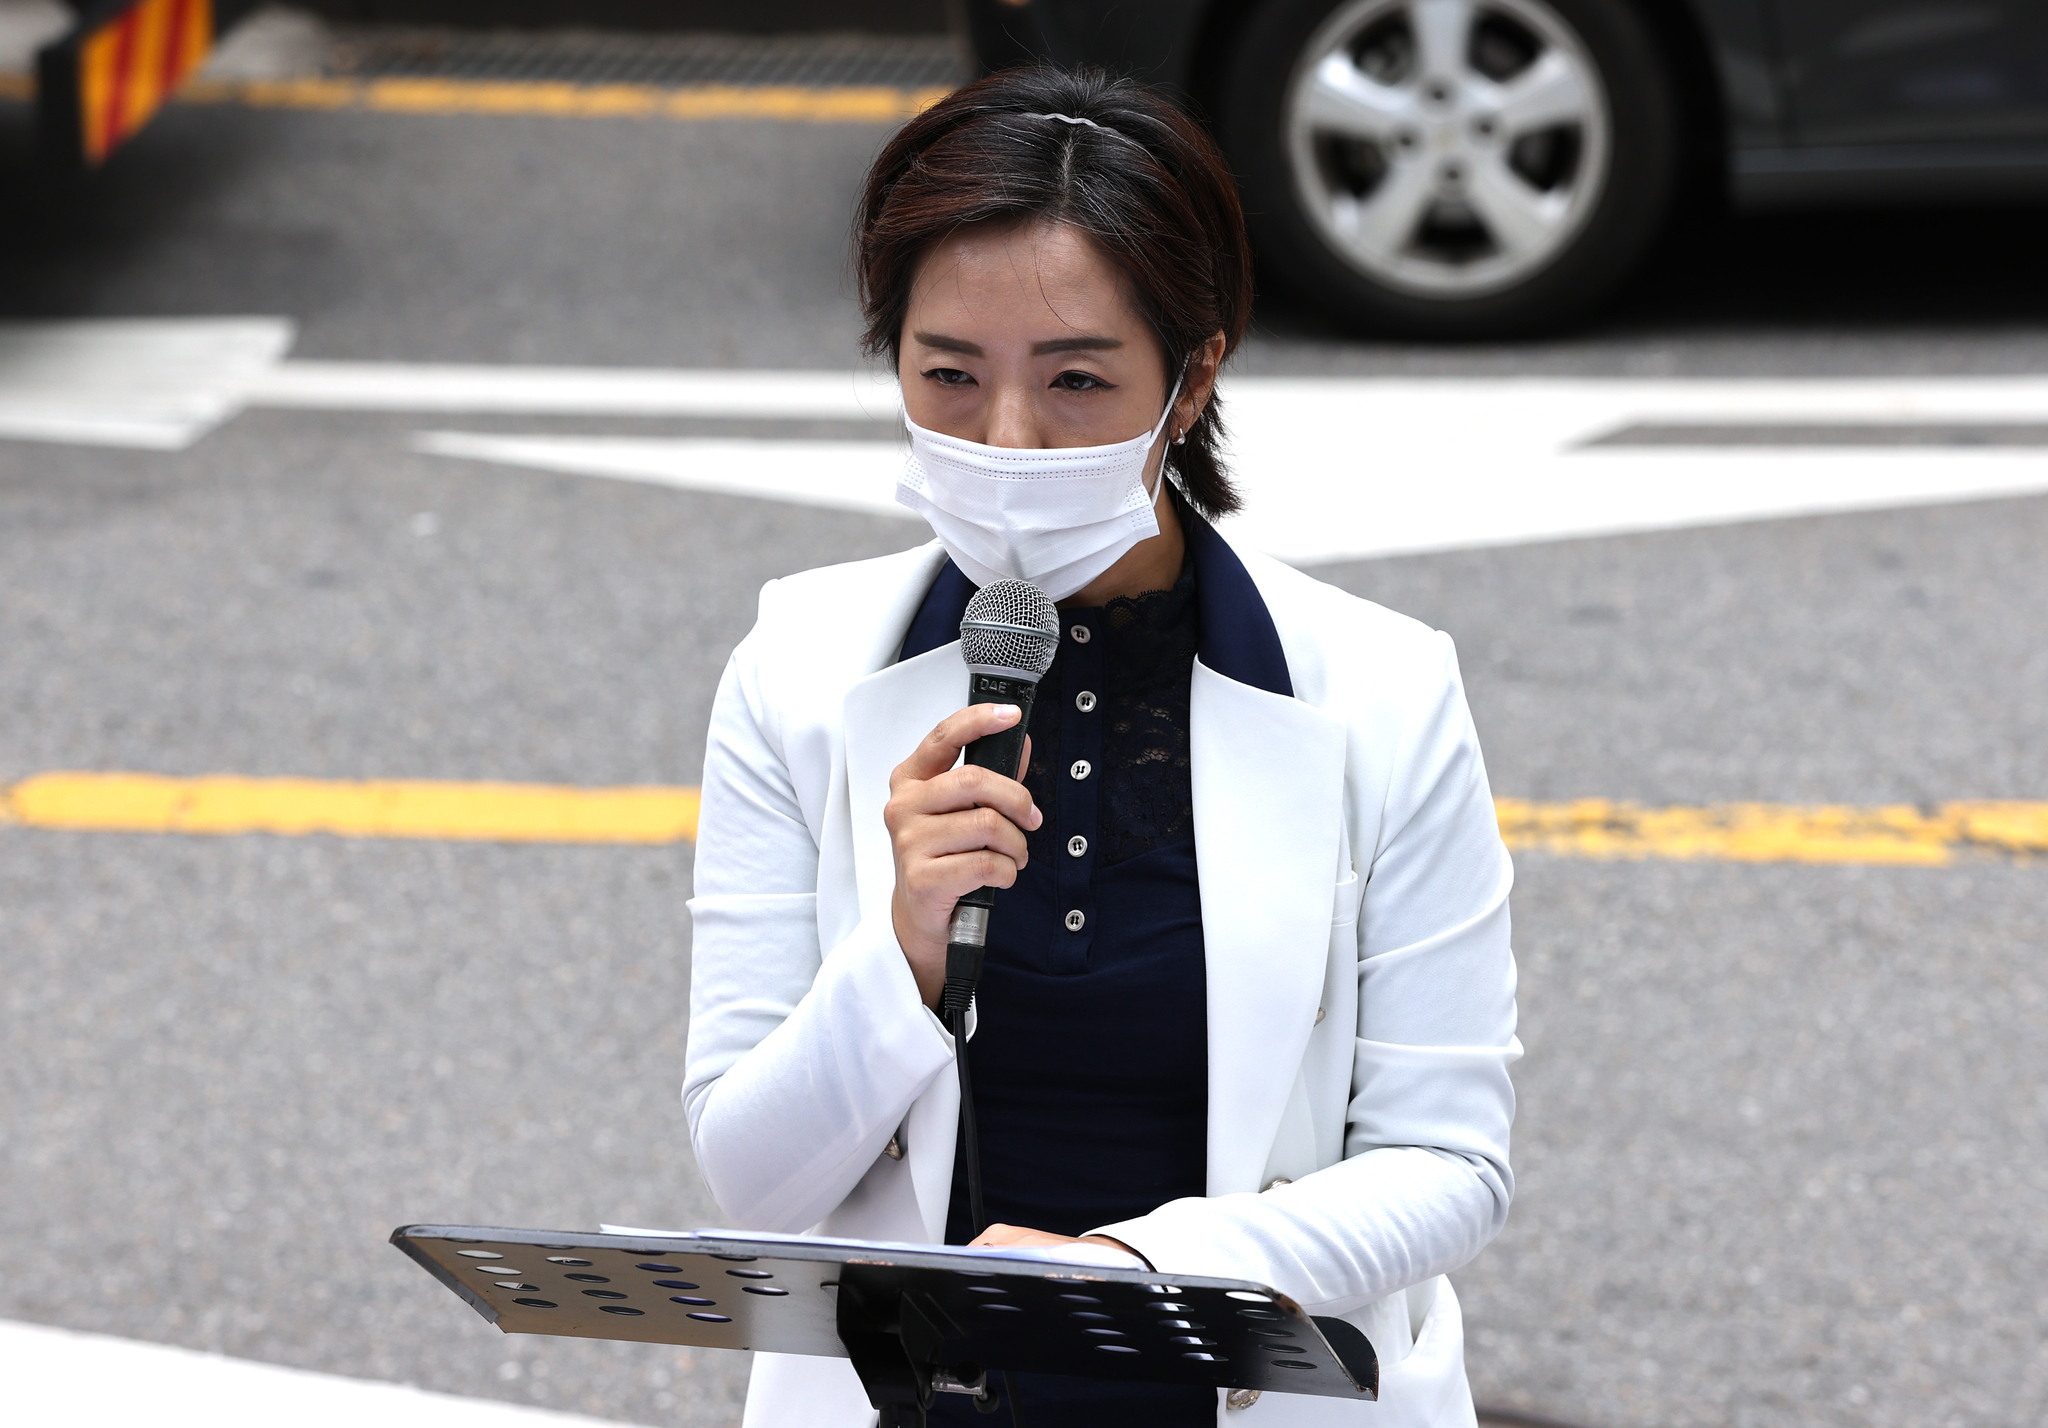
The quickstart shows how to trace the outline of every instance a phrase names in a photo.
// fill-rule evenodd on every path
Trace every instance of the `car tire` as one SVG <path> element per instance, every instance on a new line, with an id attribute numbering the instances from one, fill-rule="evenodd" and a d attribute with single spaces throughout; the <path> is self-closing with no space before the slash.
<path id="1" fill-rule="evenodd" d="M 1626 0 L 1272 0 L 1253 6 L 1219 75 L 1218 131 L 1239 178 L 1263 280 L 1354 328 L 1375 333 L 1441 339 L 1528 335 L 1585 317 L 1622 285 L 1652 249 L 1672 212 L 1685 159 L 1678 86 L 1655 32 Z"/>

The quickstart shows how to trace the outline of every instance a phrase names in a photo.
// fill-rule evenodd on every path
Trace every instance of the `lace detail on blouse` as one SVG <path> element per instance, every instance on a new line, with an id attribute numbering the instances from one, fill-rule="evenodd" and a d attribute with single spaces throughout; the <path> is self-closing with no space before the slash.
<path id="1" fill-rule="evenodd" d="M 1189 717 L 1192 666 L 1200 641 L 1193 569 L 1189 561 L 1172 588 L 1109 601 L 1103 608 L 1103 683 L 1098 714 L 1104 720 L 1097 852 L 1100 866 L 1110 866 L 1189 837 L 1193 833 Z M 1060 734 L 1064 706 L 1077 696 L 1057 661 L 1041 686 L 1031 719 L 1032 759 L 1024 780 L 1046 817 L 1039 830 L 1028 835 L 1031 859 L 1065 856 L 1058 842 L 1066 835 L 1056 802 L 1069 760 L 1062 756 Z"/>

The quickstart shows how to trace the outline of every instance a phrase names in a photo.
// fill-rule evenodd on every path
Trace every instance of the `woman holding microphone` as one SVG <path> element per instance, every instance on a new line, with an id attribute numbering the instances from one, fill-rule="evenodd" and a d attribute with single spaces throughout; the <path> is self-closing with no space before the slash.
<path id="1" fill-rule="evenodd" d="M 1255 1279 L 1364 1331 L 1382 1364 L 1377 1403 L 1019 1375 L 1032 1428 L 1472 1424 L 1457 1301 L 1443 1275 L 1476 1255 L 1507 1215 L 1515 1013 L 1507 902 L 1511 873 L 1448 638 L 1227 542 L 1209 523 L 1240 504 L 1220 460 L 1216 377 L 1250 318 L 1251 266 L 1232 179 L 1212 143 L 1167 101 L 1131 82 L 1037 68 L 986 78 L 929 108 L 890 140 L 869 174 L 855 238 L 869 348 L 896 362 L 912 448 L 899 496 L 928 517 L 939 539 L 914 551 L 772 581 L 720 685 L 709 736 L 695 877 L 692 1017 L 684 1098 L 699 1166 L 735 1226 L 881 1240 L 1043 1246 L 1082 1241 L 1162 1273 Z M 1016 707 L 962 703 L 959 621 L 973 589 L 1001 576 L 1032 580 L 1058 603 L 1059 643 L 1032 710 L 1021 780 L 958 764 L 960 749 L 1019 720 Z M 956 1149 L 958 1047 L 937 1013 L 954 902 L 984 884 L 998 892 L 969 1048 L 990 1225 L 975 1226 Z M 845 1360 L 759 1355 L 745 1417 L 750 1428 L 864 1428 L 874 1413 Z M 933 1422 L 977 1421 L 967 1400 L 942 1395 Z"/>

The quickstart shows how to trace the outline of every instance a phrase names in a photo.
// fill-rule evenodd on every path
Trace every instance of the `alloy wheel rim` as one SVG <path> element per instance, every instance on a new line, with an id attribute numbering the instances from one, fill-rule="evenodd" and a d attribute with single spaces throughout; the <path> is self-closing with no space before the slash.
<path id="1" fill-rule="evenodd" d="M 1445 299 L 1478 297 L 1519 283 L 1554 261 L 1583 227 L 1608 180 L 1613 140 L 1607 96 L 1589 52 L 1574 31 L 1542 0 L 1355 0 L 1335 11 L 1310 40 L 1289 82 L 1282 115 L 1296 192 L 1322 237 L 1342 259 L 1378 283 L 1415 295 Z"/>

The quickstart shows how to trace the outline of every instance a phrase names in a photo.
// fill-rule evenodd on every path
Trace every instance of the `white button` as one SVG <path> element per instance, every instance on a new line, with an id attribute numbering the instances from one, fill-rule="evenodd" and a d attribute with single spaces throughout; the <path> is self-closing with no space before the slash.
<path id="1" fill-rule="evenodd" d="M 1226 1398 L 1227 1407 L 1234 1410 L 1246 1409 L 1257 1403 L 1262 1391 L 1254 1389 L 1234 1389 L 1229 1392 Z"/>
<path id="2" fill-rule="evenodd" d="M 1077 695 L 1075 700 L 1076 706 L 1080 712 L 1087 713 L 1091 712 L 1097 707 L 1097 696 L 1091 691 L 1084 690 Z"/>
<path id="3" fill-rule="evenodd" d="M 1320 1025 L 1325 1018 L 1326 1012 L 1324 1008 L 1319 1007 L 1316 1013 L 1314 1020 L 1313 1025 Z"/>
<path id="4" fill-rule="evenodd" d="M 1070 635 L 1074 642 L 1081 644 L 1088 643 L 1092 637 L 1092 633 L 1087 626 L 1077 623 L 1070 628 Z"/>
<path id="5" fill-rule="evenodd" d="M 1086 920 L 1085 915 L 1080 909 L 1069 910 L 1064 919 L 1064 926 L 1071 932 L 1079 932 L 1085 925 Z"/>
<path id="6" fill-rule="evenodd" d="M 1070 856 L 1077 858 L 1084 856 L 1088 849 L 1088 841 L 1085 836 L 1077 834 L 1070 838 L 1066 846 Z"/>
<path id="7" fill-rule="evenodd" d="M 1276 1177 L 1264 1188 L 1268 1191 L 1292 1183 L 1290 1179 L 1286 1177 Z"/>
<path id="8" fill-rule="evenodd" d="M 1070 776 L 1076 780 L 1085 780 L 1092 773 L 1092 764 L 1087 760 L 1081 759 L 1073 762 L 1070 768 Z"/>
<path id="9" fill-rule="evenodd" d="M 901 1143 L 900 1135 L 891 1137 L 883 1149 L 883 1154 L 894 1160 L 902 1161 L 904 1154 Z"/>

